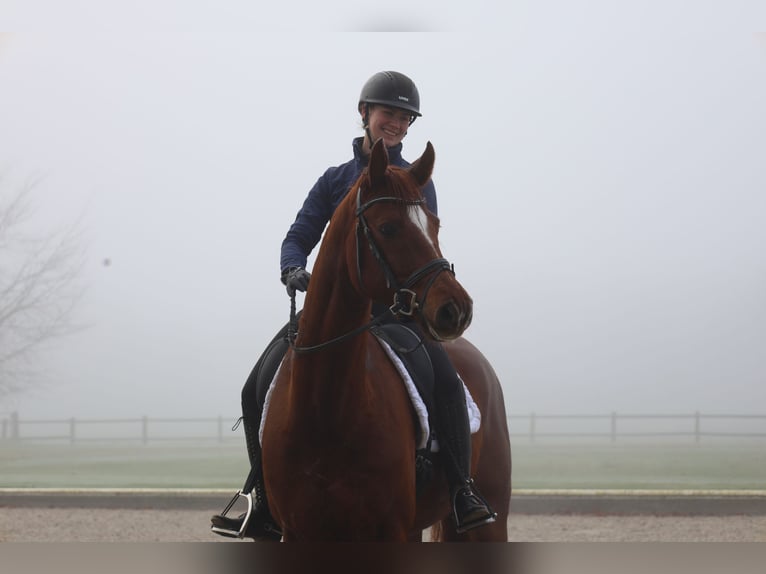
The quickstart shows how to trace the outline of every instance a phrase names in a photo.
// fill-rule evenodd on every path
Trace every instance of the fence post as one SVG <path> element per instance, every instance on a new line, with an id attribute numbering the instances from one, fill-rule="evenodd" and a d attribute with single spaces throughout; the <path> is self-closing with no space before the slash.
<path id="1" fill-rule="evenodd" d="M 535 442 L 536 422 L 536 416 L 534 412 L 533 411 L 530 415 L 530 432 L 529 430 L 530 438 L 530 443 L 531 443 Z"/>
<path id="2" fill-rule="evenodd" d="M 617 413 L 613 411 L 611 414 L 611 442 L 614 443 L 616 442 L 617 434 Z"/>
<path id="3" fill-rule="evenodd" d="M 148 418 L 145 414 L 142 418 L 142 444 L 145 445 L 148 443 Z"/>
<path id="4" fill-rule="evenodd" d="M 700 413 L 699 411 L 695 411 L 695 416 L 694 414 L 695 422 L 695 427 L 694 431 L 695 439 L 695 444 L 699 444 L 701 436 Z"/>
<path id="5" fill-rule="evenodd" d="M 69 421 L 70 427 L 70 444 L 75 444 L 76 438 L 76 420 L 73 416 Z"/>

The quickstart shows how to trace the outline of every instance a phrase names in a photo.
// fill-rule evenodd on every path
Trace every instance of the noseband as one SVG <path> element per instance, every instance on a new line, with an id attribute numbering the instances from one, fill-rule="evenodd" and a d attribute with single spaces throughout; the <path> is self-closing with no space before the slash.
<path id="1" fill-rule="evenodd" d="M 425 203 L 425 199 L 407 200 L 391 196 L 378 197 L 361 205 L 361 185 L 357 192 L 356 202 L 357 230 L 357 243 L 356 248 L 357 272 L 360 288 L 362 284 L 361 258 L 359 242 L 359 230 L 363 232 L 367 240 L 370 250 L 382 269 L 386 278 L 387 287 L 394 289 L 394 297 L 391 309 L 394 314 L 404 316 L 412 316 L 418 307 L 424 305 L 427 294 L 440 273 L 444 271 L 450 271 L 454 276 L 454 267 L 445 258 L 437 258 L 433 259 L 411 274 L 403 283 L 399 283 L 396 277 L 374 239 L 364 214 L 367 209 L 376 204 L 386 202 L 407 205 L 421 205 Z M 430 273 L 431 277 L 424 290 L 420 302 L 418 302 L 416 293 L 409 289 Z"/>
<path id="2" fill-rule="evenodd" d="M 403 282 L 399 282 L 376 242 L 364 214 L 367 209 L 376 204 L 386 202 L 407 205 L 422 205 L 426 199 L 410 200 L 389 196 L 375 198 L 363 204 L 361 202 L 361 186 L 358 187 L 356 199 L 356 254 L 357 272 L 360 288 L 363 286 L 361 264 L 360 231 L 364 234 L 371 252 L 380 266 L 386 278 L 387 287 L 394 289 L 393 303 L 385 312 L 373 318 L 370 322 L 336 338 L 314 346 L 295 346 L 296 329 L 295 294 L 291 295 L 291 312 L 288 336 L 291 345 L 296 352 L 312 352 L 346 340 L 368 330 L 387 315 L 411 317 L 419 307 L 424 306 L 426 297 L 431 287 L 442 271 L 449 271 L 454 275 L 454 266 L 442 257 L 433 259 L 415 271 Z M 417 282 L 431 274 L 419 301 L 416 292 L 411 289 Z"/>

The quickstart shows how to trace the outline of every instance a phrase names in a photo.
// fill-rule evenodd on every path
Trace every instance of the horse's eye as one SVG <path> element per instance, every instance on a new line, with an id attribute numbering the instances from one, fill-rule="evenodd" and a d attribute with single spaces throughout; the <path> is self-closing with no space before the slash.
<path id="1" fill-rule="evenodd" d="M 391 237 L 395 235 L 398 231 L 398 225 L 390 222 L 382 223 L 378 228 L 381 234 L 385 237 Z"/>

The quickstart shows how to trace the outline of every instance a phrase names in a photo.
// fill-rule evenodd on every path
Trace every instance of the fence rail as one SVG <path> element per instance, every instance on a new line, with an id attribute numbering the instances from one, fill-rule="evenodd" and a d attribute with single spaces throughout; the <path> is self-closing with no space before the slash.
<path id="1" fill-rule="evenodd" d="M 527 414 L 511 414 L 508 418 L 512 436 L 525 437 L 531 442 L 546 438 L 604 438 L 616 443 L 618 439 L 635 438 L 688 437 L 699 443 L 704 437 L 753 438 L 766 438 L 766 414 L 707 414 L 696 411 L 692 413 L 668 414 L 626 414 L 614 412 L 607 414 L 564 414 L 552 415 L 531 413 Z M 525 421 L 526 431 L 520 432 L 515 428 L 514 421 Z"/>
<path id="2" fill-rule="evenodd" d="M 532 412 L 527 414 L 509 414 L 508 419 L 511 439 L 525 439 L 531 442 L 548 439 L 590 438 L 615 442 L 632 438 L 684 438 L 698 443 L 707 438 L 717 437 L 730 438 L 766 438 L 766 414 L 707 414 L 698 412 L 674 414 L 624 414 L 615 412 L 604 414 L 540 414 Z M 236 417 L 181 418 L 154 418 L 146 416 L 132 418 L 96 419 L 73 418 L 59 419 L 23 419 L 15 412 L 0 420 L 0 441 L 57 442 L 82 443 L 95 441 L 148 443 L 171 441 L 223 443 L 242 440 L 242 433 L 232 433 L 236 429 Z"/>

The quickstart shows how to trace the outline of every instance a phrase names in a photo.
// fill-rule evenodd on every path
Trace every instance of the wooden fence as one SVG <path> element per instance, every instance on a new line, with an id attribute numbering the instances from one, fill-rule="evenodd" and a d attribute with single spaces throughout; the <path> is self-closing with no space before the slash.
<path id="1" fill-rule="evenodd" d="M 746 414 L 708 414 L 697 412 L 682 414 L 625 414 L 613 412 L 606 414 L 509 414 L 508 421 L 512 440 L 522 439 L 531 442 L 553 439 L 591 439 L 614 442 L 632 439 L 680 439 L 698 443 L 709 437 L 766 439 L 766 415 Z M 154 418 L 146 416 L 133 418 L 95 419 L 74 418 L 60 419 L 24 419 L 14 412 L 0 420 L 0 441 L 57 442 L 81 443 L 97 441 L 106 442 L 127 442 L 143 444 L 172 441 L 224 443 L 243 440 L 242 432 L 236 432 L 236 417 L 184 418 Z"/>
<path id="2" fill-rule="evenodd" d="M 670 439 L 675 438 L 689 439 L 698 444 L 703 438 L 766 438 L 766 415 L 756 414 L 705 414 L 697 411 L 692 413 L 670 414 L 628 414 L 613 412 L 606 414 L 579 414 L 551 415 L 531 413 L 527 414 L 512 414 L 508 416 L 511 436 L 524 437 L 533 442 L 541 439 L 562 438 L 591 438 L 616 442 L 620 439 Z M 521 421 L 521 425 L 514 425 L 514 421 Z"/>

